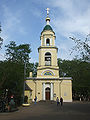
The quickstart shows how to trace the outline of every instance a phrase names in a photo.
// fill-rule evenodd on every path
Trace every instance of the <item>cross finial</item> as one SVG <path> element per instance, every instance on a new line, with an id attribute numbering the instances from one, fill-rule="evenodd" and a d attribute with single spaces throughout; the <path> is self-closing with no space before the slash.
<path id="1" fill-rule="evenodd" d="M 49 14 L 49 10 L 51 9 L 47 8 L 46 11 L 47 9 L 47 17 Z"/>

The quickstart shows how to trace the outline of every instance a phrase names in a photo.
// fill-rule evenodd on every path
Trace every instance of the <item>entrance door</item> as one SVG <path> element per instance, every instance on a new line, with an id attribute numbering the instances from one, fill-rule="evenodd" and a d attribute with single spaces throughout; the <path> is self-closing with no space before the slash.
<path id="1" fill-rule="evenodd" d="M 48 86 L 45 90 L 45 92 L 46 100 L 50 100 L 50 88 Z"/>

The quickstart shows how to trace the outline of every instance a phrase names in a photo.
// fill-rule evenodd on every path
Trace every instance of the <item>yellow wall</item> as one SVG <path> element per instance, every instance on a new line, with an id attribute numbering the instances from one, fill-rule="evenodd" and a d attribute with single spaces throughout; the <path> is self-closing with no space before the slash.
<path id="1" fill-rule="evenodd" d="M 32 80 L 27 80 L 28 87 L 29 86 L 32 90 L 32 94 L 31 98 L 33 102 L 36 94 L 37 98 L 37 102 L 38 101 L 42 100 L 42 84 L 45 83 L 51 83 L 51 81 L 54 85 L 53 89 L 53 93 L 57 95 L 55 96 L 54 97 L 54 101 L 56 101 L 56 97 L 60 97 L 58 98 L 63 97 L 64 102 L 72 102 L 72 81 L 70 80 L 36 80 L 36 82 L 35 82 Z M 25 95 L 29 95 L 26 91 L 25 94 Z"/>
<path id="2" fill-rule="evenodd" d="M 59 84 L 60 82 L 59 81 L 55 81 L 54 84 L 54 94 L 56 94 L 55 98 L 54 96 L 54 100 L 55 102 L 57 97 L 60 98 L 60 89 Z"/>
<path id="3" fill-rule="evenodd" d="M 32 80 L 26 80 L 26 84 L 32 89 L 32 94 L 31 98 L 33 102 L 35 97 L 35 91 L 36 93 L 35 89 L 35 85 L 36 85 L 34 81 Z"/>
<path id="4" fill-rule="evenodd" d="M 67 102 L 71 102 L 72 101 L 72 81 L 70 80 L 63 80 L 61 84 L 61 96 L 63 97 L 65 102 L 67 101 Z M 71 100 L 71 101 L 70 101 L 70 100 Z"/>
<path id="5" fill-rule="evenodd" d="M 49 38 L 52 39 L 52 46 L 55 46 L 55 39 L 56 37 L 54 32 L 50 31 L 45 31 L 43 32 L 42 32 L 40 37 L 41 39 L 41 46 L 45 46 L 46 44 L 45 43 L 45 39 Z"/>
<path id="6" fill-rule="evenodd" d="M 46 67 L 47 68 L 43 67 L 38 67 L 37 72 L 37 78 L 44 78 L 42 77 L 47 78 L 59 78 L 59 71 L 57 66 L 57 69 L 53 67 L 54 68 Z M 44 76 L 45 72 L 49 71 L 53 74 L 51 75 L 45 75 Z"/>
<path id="7" fill-rule="evenodd" d="M 53 66 L 57 66 L 57 48 L 53 48 L 48 46 L 47 47 L 41 48 L 39 50 L 39 66 L 45 66 L 45 54 L 46 52 L 50 52 L 51 54 L 51 65 Z"/>
<path id="8" fill-rule="evenodd" d="M 37 76 L 35 80 L 26 80 L 26 82 L 28 85 L 32 90 L 32 94 L 31 98 L 33 102 L 34 99 L 36 95 L 38 101 L 42 100 L 42 84 L 45 83 L 51 84 L 52 82 L 53 86 L 53 90 L 54 98 L 53 98 L 56 102 L 56 98 L 59 97 L 59 100 L 62 95 L 63 98 L 65 103 L 66 102 L 71 102 L 72 100 L 72 83 L 71 79 L 67 78 L 69 79 L 63 79 L 65 78 L 61 79 L 59 77 L 59 68 L 57 64 L 57 54 L 58 50 L 56 46 L 55 45 L 55 33 L 53 31 L 47 30 L 42 32 L 40 37 L 41 41 L 41 45 L 38 49 L 39 53 L 39 66 L 37 68 Z M 46 52 L 50 52 L 51 54 L 51 65 L 49 66 L 45 66 L 45 54 Z M 50 40 L 50 46 L 46 46 L 46 39 L 49 38 Z M 53 74 L 51 75 L 45 75 L 43 74 L 47 71 L 49 71 Z M 29 95 L 28 91 L 27 93 L 26 91 L 25 94 Z M 48 78 L 45 80 L 42 78 L 44 78 Z M 56 80 L 54 79 L 53 81 L 53 78 L 56 78 Z M 50 80 L 48 80 L 49 77 Z"/>
<path id="9" fill-rule="evenodd" d="M 36 86 L 37 91 L 36 92 L 37 99 L 38 101 L 42 100 L 42 82 L 41 81 L 37 81 Z"/>

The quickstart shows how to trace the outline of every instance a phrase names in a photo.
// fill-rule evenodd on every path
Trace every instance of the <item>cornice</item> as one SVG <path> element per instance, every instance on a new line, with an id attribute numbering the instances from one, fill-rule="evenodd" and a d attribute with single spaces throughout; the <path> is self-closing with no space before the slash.
<path id="1" fill-rule="evenodd" d="M 59 69 L 59 67 L 47 66 L 40 66 L 42 67 L 37 67 L 37 70 L 48 69 L 60 70 Z"/>
<path id="2" fill-rule="evenodd" d="M 57 50 L 58 52 L 58 48 L 55 46 L 40 46 L 38 49 L 38 53 L 39 51 L 39 49 L 53 49 L 53 48 Z"/>
<path id="3" fill-rule="evenodd" d="M 32 77 L 27 77 L 26 80 L 61 80 L 59 81 L 66 80 L 72 80 L 72 77 L 65 77 L 53 78 L 46 78 L 40 77 L 42 78 Z"/>

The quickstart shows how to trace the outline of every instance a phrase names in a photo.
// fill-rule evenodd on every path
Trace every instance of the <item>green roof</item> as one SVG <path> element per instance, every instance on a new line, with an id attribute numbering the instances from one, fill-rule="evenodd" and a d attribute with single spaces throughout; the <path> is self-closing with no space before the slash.
<path id="1" fill-rule="evenodd" d="M 53 31 L 52 27 L 50 25 L 46 25 L 43 30 L 44 31 L 45 30 L 49 30 Z"/>

